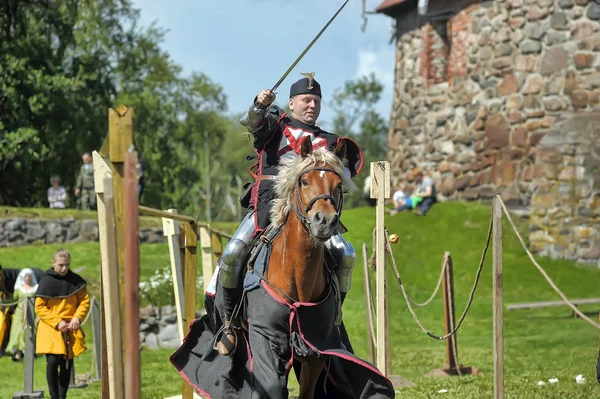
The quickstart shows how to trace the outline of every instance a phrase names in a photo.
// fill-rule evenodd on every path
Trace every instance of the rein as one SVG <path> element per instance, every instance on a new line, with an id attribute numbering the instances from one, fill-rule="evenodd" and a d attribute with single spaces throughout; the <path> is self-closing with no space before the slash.
<path id="1" fill-rule="evenodd" d="M 329 200 L 336 209 L 338 216 L 341 216 L 341 212 L 343 207 L 343 198 L 341 186 L 338 191 L 339 203 L 331 194 L 320 194 L 311 199 L 305 206 L 304 202 L 300 196 L 300 190 L 296 189 L 296 196 L 295 203 L 291 208 L 304 227 L 308 230 L 311 223 L 306 216 L 310 210 L 318 200 Z M 321 171 L 333 173 L 342 179 L 340 175 L 335 169 L 324 167 L 315 167 L 304 170 L 298 177 L 298 187 L 301 187 L 303 174 L 313 171 Z"/>

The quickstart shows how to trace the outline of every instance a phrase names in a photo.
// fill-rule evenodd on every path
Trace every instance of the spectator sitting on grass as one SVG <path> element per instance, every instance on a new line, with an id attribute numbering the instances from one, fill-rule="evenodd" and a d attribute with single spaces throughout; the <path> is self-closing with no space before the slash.
<path id="1" fill-rule="evenodd" d="M 412 172 L 416 183 L 418 184 L 416 191 L 407 199 L 401 199 L 401 194 L 397 195 L 399 200 L 396 206 L 396 199 L 394 199 L 395 208 L 390 211 L 390 214 L 393 215 L 401 211 L 408 209 L 413 209 L 413 213 L 424 217 L 436 200 L 436 194 L 433 180 L 429 175 L 425 175 L 419 168 L 415 168 Z"/>

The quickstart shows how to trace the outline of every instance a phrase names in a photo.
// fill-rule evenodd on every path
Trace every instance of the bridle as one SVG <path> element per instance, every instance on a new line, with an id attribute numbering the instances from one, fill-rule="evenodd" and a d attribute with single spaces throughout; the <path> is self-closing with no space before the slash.
<path id="1" fill-rule="evenodd" d="M 321 171 L 333 173 L 342 179 L 341 175 L 334 169 L 325 167 L 312 167 L 303 171 L 298 177 L 295 202 L 292 206 L 292 210 L 305 228 L 310 231 L 309 227 L 311 223 L 307 217 L 310 210 L 318 200 L 329 200 L 335 208 L 338 215 L 340 217 L 343 205 L 342 185 L 340 185 L 338 189 L 338 195 L 339 201 L 329 194 L 320 194 L 312 198 L 305 206 L 300 194 L 300 188 L 302 184 L 302 177 L 307 173 L 314 171 Z"/>

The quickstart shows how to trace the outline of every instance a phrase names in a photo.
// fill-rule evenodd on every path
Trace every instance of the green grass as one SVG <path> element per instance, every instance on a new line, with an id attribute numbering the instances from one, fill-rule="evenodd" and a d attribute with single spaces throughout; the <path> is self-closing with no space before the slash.
<path id="1" fill-rule="evenodd" d="M 504 312 L 505 378 L 505 398 L 600 398 L 600 385 L 595 382 L 595 364 L 598 352 L 598 331 L 580 319 L 571 318 L 569 307 Z M 412 319 L 398 285 L 390 271 L 388 283 L 390 337 L 392 356 L 392 374 L 398 374 L 414 382 L 416 387 L 401 390 L 400 398 L 491 398 L 493 394 L 491 246 L 474 302 L 457 336 L 459 362 L 466 366 L 474 366 L 484 373 L 484 377 L 425 378 L 426 373 L 445 365 L 445 342 L 434 340 L 426 336 Z M 421 218 L 409 213 L 386 217 L 386 227 L 400 236 L 400 241 L 392 247 L 407 293 L 418 302 L 426 300 L 437 283 L 443 251 L 450 251 L 453 259 L 457 318 L 466 304 L 485 241 L 491 212 L 488 206 L 460 203 L 436 204 L 427 217 Z M 375 216 L 373 207 L 344 211 L 343 220 L 349 230 L 345 237 L 356 247 L 358 261 L 353 276 L 353 287 L 344 305 L 344 319 L 357 354 L 368 359 L 366 313 L 362 271 L 362 242 L 371 247 Z M 509 225 L 504 223 L 504 302 L 508 303 L 559 299 L 525 254 Z M 541 264 L 569 298 L 599 297 L 600 269 L 571 262 L 538 258 Z M 142 398 L 157 398 L 181 393 L 181 380 L 168 360 L 171 350 L 142 351 Z M 7 267 L 44 266 L 58 245 L 39 246 L 0 249 L 0 262 Z M 86 267 L 82 273 L 87 278 L 98 277 L 98 245 L 94 243 L 66 245 L 73 253 L 73 268 Z M 0 378 L 0 398 L 8 398 L 22 387 L 22 363 L 15 364 L 7 358 L 0 358 L 0 376 L 16 375 L 8 379 Z M 141 274 L 148 277 L 154 269 L 168 263 L 168 251 L 165 244 L 141 245 Z M 444 335 L 442 300 L 440 293 L 428 307 L 415 310 L 427 329 L 437 335 Z M 99 397 L 100 383 L 93 383 L 87 388 L 69 391 L 69 398 L 86 398 Z M 77 374 L 91 370 L 92 355 L 89 350 L 76 360 Z M 46 390 L 44 373 L 45 361 L 40 357 L 36 362 L 35 386 Z M 582 385 L 576 384 L 574 377 L 582 373 L 587 381 Z M 599 306 L 581 306 L 583 312 L 597 311 Z M 527 222 L 520 219 L 519 226 L 522 233 L 526 231 Z M 557 377 L 558 384 L 548 384 L 547 379 Z M 87 330 L 88 344 L 91 349 L 91 331 Z M 545 386 L 537 387 L 538 380 L 547 381 Z M 441 389 L 448 389 L 444 395 L 437 392 Z"/>

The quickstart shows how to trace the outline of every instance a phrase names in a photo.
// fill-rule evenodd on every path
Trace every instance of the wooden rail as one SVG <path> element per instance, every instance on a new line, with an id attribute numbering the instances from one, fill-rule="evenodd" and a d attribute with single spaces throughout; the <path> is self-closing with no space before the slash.
<path id="1" fill-rule="evenodd" d="M 147 215 L 165 218 L 183 222 L 192 223 L 196 224 L 197 222 L 196 218 L 184 215 L 178 214 L 173 213 L 149 207 L 140 205 L 138 208 L 139 212 Z"/>
<path id="2" fill-rule="evenodd" d="M 562 306 L 568 306 L 563 300 L 559 300 L 557 301 L 543 301 L 527 303 L 508 304 L 506 307 L 509 310 L 537 308 L 555 307 Z M 600 304 L 600 298 L 587 298 L 583 299 L 577 299 L 571 300 L 569 301 L 575 305 Z"/>

